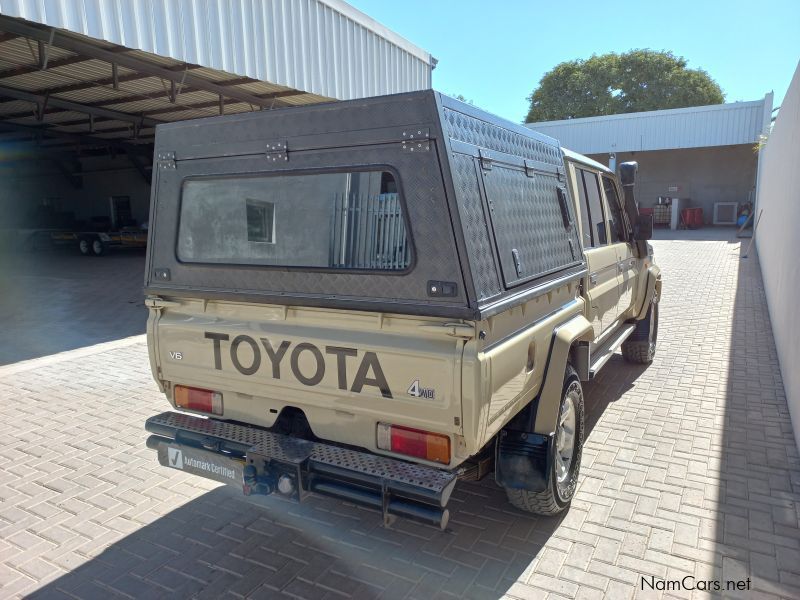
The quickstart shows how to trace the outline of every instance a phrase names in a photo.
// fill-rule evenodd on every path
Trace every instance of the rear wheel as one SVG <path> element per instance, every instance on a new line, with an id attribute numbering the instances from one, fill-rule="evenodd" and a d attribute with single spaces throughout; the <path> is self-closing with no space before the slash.
<path id="1" fill-rule="evenodd" d="M 539 492 L 505 487 L 509 502 L 517 508 L 529 512 L 545 515 L 554 515 L 565 509 L 574 495 L 577 485 L 584 435 L 584 402 L 582 388 L 579 378 L 573 367 L 568 364 L 566 370 L 555 437 L 552 450 L 553 454 L 548 475 L 546 488 Z"/>
<path id="2" fill-rule="evenodd" d="M 91 254 L 92 248 L 91 240 L 88 238 L 80 238 L 78 244 L 79 251 L 82 255 L 87 256 Z"/>
<path id="3" fill-rule="evenodd" d="M 96 256 L 102 256 L 106 251 L 106 246 L 99 238 L 95 238 L 91 243 L 92 253 Z"/>
<path id="4" fill-rule="evenodd" d="M 636 329 L 622 345 L 622 353 L 624 358 L 629 362 L 637 364 L 649 364 L 653 361 L 656 351 L 658 328 L 658 303 L 654 300 L 650 305 L 646 317 L 637 323 Z"/>

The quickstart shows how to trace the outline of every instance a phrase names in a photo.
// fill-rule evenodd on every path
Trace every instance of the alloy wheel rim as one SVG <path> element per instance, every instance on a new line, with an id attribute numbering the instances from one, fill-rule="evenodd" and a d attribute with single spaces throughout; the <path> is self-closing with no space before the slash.
<path id="1" fill-rule="evenodd" d="M 102 243 L 99 241 L 95 240 L 93 243 L 93 250 L 94 252 L 99 254 L 101 252 L 102 248 Z"/>
<path id="2" fill-rule="evenodd" d="M 576 412 L 575 407 L 578 392 L 574 388 L 570 388 L 562 403 L 561 410 L 559 416 L 558 427 L 556 437 L 556 471 L 557 481 L 560 485 L 564 483 L 569 479 L 574 453 L 576 430 Z"/>
<path id="3" fill-rule="evenodd" d="M 80 243 L 80 250 L 84 253 L 88 252 L 88 244 L 86 240 L 81 240 Z"/>
<path id="4" fill-rule="evenodd" d="M 649 342 L 649 350 L 651 354 L 654 354 L 656 345 L 656 337 L 658 324 L 658 320 L 657 305 L 654 300 L 651 310 L 652 310 L 650 321 L 648 340 Z"/>

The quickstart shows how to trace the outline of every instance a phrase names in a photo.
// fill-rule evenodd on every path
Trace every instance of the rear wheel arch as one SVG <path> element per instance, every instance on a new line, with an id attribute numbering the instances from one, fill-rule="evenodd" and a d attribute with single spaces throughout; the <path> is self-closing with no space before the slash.
<path id="1" fill-rule="evenodd" d="M 573 364 L 576 358 L 580 359 L 582 347 L 588 349 L 588 342 L 594 333 L 590 322 L 582 315 L 577 315 L 554 329 L 542 387 L 538 395 L 500 432 L 496 441 L 495 476 L 497 483 L 505 488 L 510 502 L 519 509 L 546 515 L 558 513 L 568 505 L 576 488 L 584 435 L 584 406 L 581 379 Z"/>
<path id="2" fill-rule="evenodd" d="M 536 433 L 546 435 L 554 433 L 559 411 L 565 374 L 568 367 L 574 369 L 580 378 L 583 365 L 579 363 L 576 367 L 575 361 L 582 362 L 584 344 L 588 343 L 593 337 L 593 328 L 590 322 L 582 315 L 577 315 L 556 328 L 554 331 L 542 386 L 538 398 L 535 417 L 532 430 Z M 586 361 L 588 361 L 588 352 L 586 352 Z"/>

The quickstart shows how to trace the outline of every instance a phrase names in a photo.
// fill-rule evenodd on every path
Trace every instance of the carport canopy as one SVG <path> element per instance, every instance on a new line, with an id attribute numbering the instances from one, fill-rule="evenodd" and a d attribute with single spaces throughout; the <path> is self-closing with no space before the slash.
<path id="1" fill-rule="evenodd" d="M 143 177 L 150 181 L 155 126 L 160 123 L 431 87 L 429 77 L 435 61 L 431 56 L 339 0 L 313 0 L 300 10 L 293 0 L 268 10 L 266 6 L 252 9 L 260 14 L 244 14 L 243 4 L 234 2 L 231 14 L 199 14 L 194 3 L 154 4 L 149 10 L 179 10 L 177 15 L 145 13 L 145 4 L 135 5 L 134 15 L 123 15 L 114 3 L 98 3 L 98 15 L 83 14 L 78 0 L 66 0 L 55 13 L 39 12 L 38 3 L 23 1 L 0 6 L 0 63 L 0 164 L 47 158 L 67 176 L 79 168 L 77 157 L 126 154 Z M 276 83 L 240 73 L 273 74 Z M 112 39 L 131 41 L 130 45 L 113 43 Z M 179 57 L 203 59 L 203 65 Z M 184 40 L 189 27 L 195 34 Z M 249 37 L 238 35 L 249 27 Z M 274 41 L 281 31 L 286 39 Z M 163 32 L 171 26 L 178 31 Z"/>
<path id="2" fill-rule="evenodd" d="M 44 155 L 56 159 L 76 152 L 80 155 L 114 152 L 125 153 L 148 180 L 155 127 L 158 123 L 324 101 L 321 96 L 154 55 L 64 31 L 0 15 L 0 141 L 6 148 L 6 161 Z"/>

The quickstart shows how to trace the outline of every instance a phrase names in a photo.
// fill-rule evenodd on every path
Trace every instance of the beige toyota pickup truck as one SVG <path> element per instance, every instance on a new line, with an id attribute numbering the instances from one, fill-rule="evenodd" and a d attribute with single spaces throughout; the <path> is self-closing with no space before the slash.
<path id="1" fill-rule="evenodd" d="M 173 409 L 147 419 L 148 443 L 164 466 L 241 487 L 245 494 L 279 494 L 300 501 L 313 492 L 376 508 L 387 522 L 398 516 L 447 527 L 449 499 L 456 482 L 492 475 L 515 507 L 543 514 L 554 514 L 566 508 L 575 492 L 584 438 L 584 381 L 591 380 L 618 348 L 627 360 L 648 364 L 655 354 L 661 279 L 648 242 L 652 220 L 638 214 L 633 194 L 636 163 L 623 163 L 618 176 L 599 163 L 560 148 L 557 141 L 430 90 L 375 98 L 220 117 L 158 126 L 145 284 L 149 314 L 147 332 L 152 374 Z"/>

